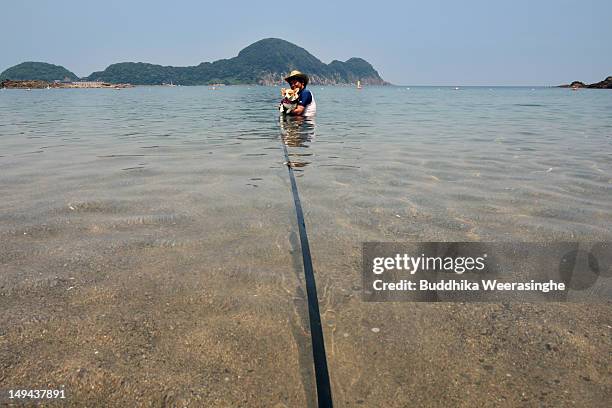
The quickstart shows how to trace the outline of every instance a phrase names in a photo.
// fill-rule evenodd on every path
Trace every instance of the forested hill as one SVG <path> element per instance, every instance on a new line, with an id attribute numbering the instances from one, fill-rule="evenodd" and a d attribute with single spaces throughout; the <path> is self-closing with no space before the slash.
<path id="1" fill-rule="evenodd" d="M 79 78 L 73 73 L 61 66 L 51 64 L 42 62 L 24 62 L 14 66 L 0 73 L 0 81 L 5 80 L 38 80 L 51 82 L 56 81 L 75 81 Z"/>
<path id="2" fill-rule="evenodd" d="M 196 66 L 181 67 L 165 66 L 143 63 L 126 62 L 113 64 L 102 71 L 92 73 L 87 80 L 148 85 L 167 83 L 186 85 L 194 85 L 218 83 L 233 84 L 259 84 L 268 85 L 282 82 L 282 77 L 292 70 L 297 69 L 308 74 L 313 84 L 335 84 L 354 83 L 359 79 L 363 84 L 382 85 L 386 83 L 368 62 L 360 58 L 352 58 L 344 62 L 334 60 L 329 64 L 324 63 L 304 49 L 284 40 L 271 38 L 258 41 L 241 50 L 236 57 L 210 62 L 204 62 Z"/>

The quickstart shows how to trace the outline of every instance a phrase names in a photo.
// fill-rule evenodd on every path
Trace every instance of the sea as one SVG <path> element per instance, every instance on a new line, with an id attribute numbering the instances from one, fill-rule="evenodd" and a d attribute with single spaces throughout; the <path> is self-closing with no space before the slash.
<path id="1" fill-rule="evenodd" d="M 311 121 L 279 118 L 280 87 L 257 86 L 167 86 L 101 89 L 0 90 L 0 338 L 15 355 L 5 372 L 5 380 L 28 374 L 32 384 L 44 384 L 59 376 L 80 402 L 88 402 L 85 391 L 90 385 L 111 400 L 133 402 L 128 387 L 123 396 L 110 392 L 123 379 L 130 379 L 135 389 L 163 399 L 160 390 L 176 389 L 167 401 L 203 401 L 234 405 L 244 399 L 281 401 L 288 406 L 314 405 L 312 362 L 298 230 L 287 165 L 295 171 L 317 282 L 334 398 L 346 405 L 393 406 L 414 401 L 393 386 L 406 383 L 406 392 L 442 392 L 440 400 L 452 405 L 472 374 L 462 378 L 440 369 L 453 360 L 468 372 L 494 363 L 479 361 L 475 350 L 469 359 L 441 350 L 485 329 L 468 323 L 494 312 L 509 324 L 522 316 L 536 332 L 541 318 L 562 319 L 558 309 L 495 311 L 497 306 L 468 307 L 425 305 L 371 305 L 361 302 L 361 251 L 363 242 L 487 241 L 492 242 L 612 241 L 612 91 L 535 87 L 445 87 L 397 86 L 353 88 L 311 85 L 318 113 Z M 511 354 L 500 352 L 486 382 L 503 381 L 517 369 Z M 409 371 L 436 375 L 451 388 L 437 391 L 418 379 L 409 380 Z M 567 309 L 567 319 L 596 318 L 586 309 Z M 429 363 L 401 362 L 407 353 Z M 576 342 L 574 356 L 592 352 Z M 539 359 L 537 350 L 521 345 L 530 358 Z M 283 143 L 289 150 L 289 163 L 283 153 Z"/>

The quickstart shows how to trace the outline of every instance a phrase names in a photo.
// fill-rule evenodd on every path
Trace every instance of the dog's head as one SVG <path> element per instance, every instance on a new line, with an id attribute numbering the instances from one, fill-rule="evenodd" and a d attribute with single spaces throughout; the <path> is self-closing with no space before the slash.
<path id="1" fill-rule="evenodd" d="M 281 96 L 285 99 L 292 101 L 293 101 L 297 100 L 298 96 L 298 92 L 290 88 L 282 88 L 281 91 Z"/>

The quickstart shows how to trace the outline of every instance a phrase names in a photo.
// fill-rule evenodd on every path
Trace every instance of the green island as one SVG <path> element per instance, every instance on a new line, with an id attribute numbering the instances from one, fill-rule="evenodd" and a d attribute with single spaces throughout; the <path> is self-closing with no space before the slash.
<path id="1" fill-rule="evenodd" d="M 40 62 L 25 62 L 9 68 L 0 74 L 0 81 L 10 80 L 17 81 L 35 80 L 52 82 L 85 81 L 103 82 L 113 84 L 153 85 L 172 84 L 178 85 L 249 84 L 272 85 L 282 83 L 284 75 L 295 69 L 308 73 L 313 84 L 333 85 L 355 83 L 359 80 L 363 85 L 388 85 L 368 61 L 360 58 L 351 58 L 344 62 L 335 60 L 327 65 L 304 49 L 285 40 L 273 38 L 268 38 L 256 42 L 241 50 L 236 57 L 209 62 L 203 62 L 196 66 L 179 67 L 158 65 L 140 62 L 123 62 L 110 65 L 102 71 L 97 71 L 84 78 L 79 78 L 64 67 Z"/>
<path id="2" fill-rule="evenodd" d="M 19 81 L 30 81 L 34 80 L 51 82 L 56 81 L 75 81 L 79 80 L 78 76 L 73 73 L 62 66 L 41 62 L 24 62 L 7 69 L 0 74 L 0 81 L 6 80 Z"/>

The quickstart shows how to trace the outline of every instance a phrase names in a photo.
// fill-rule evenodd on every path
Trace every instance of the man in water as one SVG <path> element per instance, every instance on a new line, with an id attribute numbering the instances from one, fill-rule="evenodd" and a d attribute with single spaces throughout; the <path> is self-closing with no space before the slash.
<path id="1" fill-rule="evenodd" d="M 309 79 L 307 75 L 300 72 L 301 71 L 293 70 L 284 80 L 288 82 L 292 89 L 298 92 L 298 106 L 289 114 L 292 116 L 313 117 L 316 112 L 316 104 L 313 96 L 310 90 L 305 89 L 309 81 Z"/>

